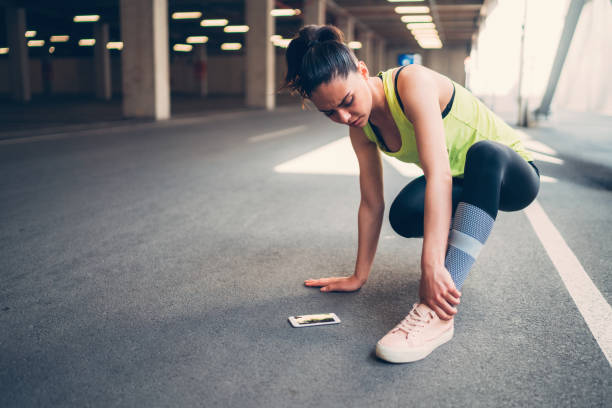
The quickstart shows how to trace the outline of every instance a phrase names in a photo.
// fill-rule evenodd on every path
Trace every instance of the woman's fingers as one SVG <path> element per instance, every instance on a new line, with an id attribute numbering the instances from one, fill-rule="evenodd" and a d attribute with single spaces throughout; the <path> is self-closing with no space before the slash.
<path id="1" fill-rule="evenodd" d="M 433 308 L 434 312 L 436 312 L 436 313 L 440 319 L 447 320 L 449 320 L 451 317 L 438 306 L 436 304 Z"/>
<path id="2" fill-rule="evenodd" d="M 338 279 L 336 278 L 322 278 L 318 279 L 310 279 L 305 281 L 306 286 L 324 286 L 329 284 Z"/>
<path id="3" fill-rule="evenodd" d="M 452 305 L 458 305 L 460 302 L 459 298 L 454 296 L 449 292 L 446 296 L 446 300 Z"/>

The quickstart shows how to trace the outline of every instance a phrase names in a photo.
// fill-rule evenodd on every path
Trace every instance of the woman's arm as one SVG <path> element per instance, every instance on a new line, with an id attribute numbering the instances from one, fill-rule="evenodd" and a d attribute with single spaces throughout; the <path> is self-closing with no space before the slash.
<path id="1" fill-rule="evenodd" d="M 350 128 L 350 138 L 359 163 L 360 173 L 360 183 L 361 199 L 358 214 L 358 250 L 355 271 L 355 276 L 361 281 L 367 281 L 375 255 L 380 234 L 384 212 L 384 207 L 382 165 L 377 145 L 367 139 L 363 131 L 356 128 Z"/>
<path id="2" fill-rule="evenodd" d="M 361 199 L 358 214 L 358 245 L 357 256 L 354 274 L 349 277 L 337 277 L 309 280 L 304 283 L 308 286 L 322 286 L 322 291 L 346 291 L 357 290 L 367 281 L 375 255 L 380 233 L 384 211 L 382 165 L 379 152 L 376 145 L 368 140 L 362 130 L 357 128 L 350 128 L 350 138 L 359 163 Z"/>
<path id="3" fill-rule="evenodd" d="M 444 265 L 452 208 L 452 179 L 448 155 L 446 148 L 444 127 L 441 116 L 437 84 L 431 74 L 425 70 L 416 68 L 412 70 L 402 70 L 398 84 L 406 115 L 414 127 L 419 158 L 426 180 L 424 222 L 424 236 L 421 263 L 422 275 L 420 289 L 421 301 L 427 304 L 443 319 L 448 319 L 457 312 L 449 303 L 458 304 L 459 293 Z"/>

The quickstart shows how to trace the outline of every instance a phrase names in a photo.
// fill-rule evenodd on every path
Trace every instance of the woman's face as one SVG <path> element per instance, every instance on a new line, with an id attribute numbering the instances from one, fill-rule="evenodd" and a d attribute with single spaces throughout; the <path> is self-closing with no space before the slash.
<path id="1" fill-rule="evenodd" d="M 322 84 L 313 91 L 310 99 L 318 109 L 331 119 L 336 122 L 354 127 L 362 128 L 366 125 L 369 118 L 372 106 L 372 96 L 367 83 L 368 71 L 364 63 L 360 61 L 357 72 L 351 72 L 346 78 L 338 77 L 333 78 L 330 82 Z"/>

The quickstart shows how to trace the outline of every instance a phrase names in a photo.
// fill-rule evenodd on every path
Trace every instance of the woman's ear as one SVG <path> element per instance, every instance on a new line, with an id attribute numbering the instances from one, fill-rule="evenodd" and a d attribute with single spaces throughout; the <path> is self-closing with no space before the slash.
<path id="1" fill-rule="evenodd" d="M 358 64 L 358 71 L 363 78 L 366 79 L 369 77 L 369 71 L 364 61 L 359 61 Z"/>

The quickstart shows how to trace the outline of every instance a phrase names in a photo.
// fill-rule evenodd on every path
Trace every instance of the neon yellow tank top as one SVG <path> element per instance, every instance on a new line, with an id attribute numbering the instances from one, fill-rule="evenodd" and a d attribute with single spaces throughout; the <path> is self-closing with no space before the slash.
<path id="1" fill-rule="evenodd" d="M 495 114 L 466 89 L 452 80 L 455 90 L 455 94 L 451 109 L 443 119 L 447 151 L 449 155 L 450 168 L 453 177 L 463 177 L 466 155 L 469 148 L 475 143 L 482 140 L 492 140 L 507 145 L 527 161 L 533 161 L 531 154 L 525 150 L 516 131 Z M 414 128 L 411 123 L 406 117 L 396 97 L 393 80 L 394 68 L 378 74 L 382 75 L 384 91 L 392 115 L 401 136 L 402 145 L 397 152 L 389 152 L 383 148 L 369 123 L 363 129 L 368 139 L 375 143 L 382 152 L 401 161 L 415 164 L 421 167 L 416 144 Z"/>

